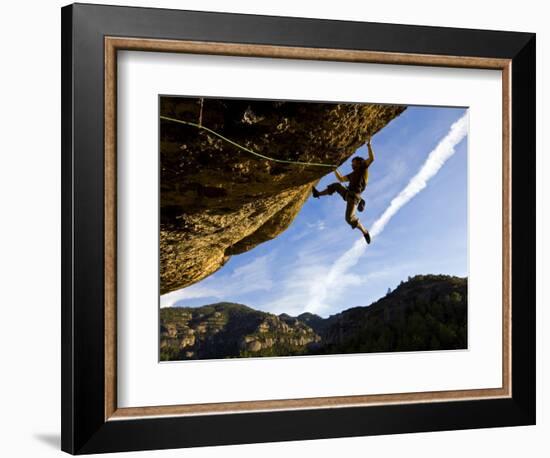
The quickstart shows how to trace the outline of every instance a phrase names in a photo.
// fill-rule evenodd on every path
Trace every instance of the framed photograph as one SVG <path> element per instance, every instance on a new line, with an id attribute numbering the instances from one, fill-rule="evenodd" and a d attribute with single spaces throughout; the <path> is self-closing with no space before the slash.
<path id="1" fill-rule="evenodd" d="M 535 34 L 526 33 L 76 4 L 62 10 L 62 450 L 78 454 L 535 424 Z"/>

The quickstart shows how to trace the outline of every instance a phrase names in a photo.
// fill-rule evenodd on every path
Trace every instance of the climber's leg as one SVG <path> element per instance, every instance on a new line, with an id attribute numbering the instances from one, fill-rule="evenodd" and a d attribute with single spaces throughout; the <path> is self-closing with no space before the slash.
<path id="1" fill-rule="evenodd" d="M 331 195 L 335 192 L 339 194 L 345 199 L 346 193 L 347 195 L 347 190 L 342 184 L 338 183 L 333 183 L 329 185 L 328 185 L 326 189 L 322 191 L 318 191 L 315 187 L 313 187 L 312 192 L 313 196 L 317 198 L 318 197 L 320 196 Z"/>
<path id="2" fill-rule="evenodd" d="M 346 209 L 345 218 L 347 223 L 354 229 L 356 228 L 360 230 L 368 243 L 370 243 L 370 235 L 368 231 L 360 222 L 358 218 L 355 213 L 355 210 L 358 203 L 358 198 L 351 194 L 346 198 Z"/>
<path id="3" fill-rule="evenodd" d="M 349 195 L 346 201 L 345 221 L 354 229 L 358 226 L 359 220 L 355 214 L 356 204 L 356 200 L 353 195 Z"/>
<path id="4" fill-rule="evenodd" d="M 358 221 L 357 226 L 358 229 L 360 229 L 367 243 L 370 244 L 371 240 L 369 231 Z"/>

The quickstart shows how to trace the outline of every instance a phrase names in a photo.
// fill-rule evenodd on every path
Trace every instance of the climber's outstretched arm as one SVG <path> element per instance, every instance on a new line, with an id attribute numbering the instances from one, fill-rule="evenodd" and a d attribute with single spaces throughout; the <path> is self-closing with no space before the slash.
<path id="1" fill-rule="evenodd" d="M 369 137 L 367 142 L 368 152 L 368 157 L 366 161 L 365 162 L 366 167 L 369 167 L 374 161 L 374 154 L 371 145 L 371 138 Z"/>
<path id="2" fill-rule="evenodd" d="M 344 182 L 349 181 L 347 177 L 340 174 L 340 172 L 336 169 L 334 172 L 339 182 Z"/>

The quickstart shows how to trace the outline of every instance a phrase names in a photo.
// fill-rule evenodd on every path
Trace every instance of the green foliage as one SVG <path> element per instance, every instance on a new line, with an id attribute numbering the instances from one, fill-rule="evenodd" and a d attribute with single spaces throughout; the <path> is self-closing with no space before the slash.
<path id="1" fill-rule="evenodd" d="M 166 346 L 161 348 L 160 353 L 160 360 L 163 361 L 169 361 L 178 360 L 179 358 L 179 354 L 180 352 L 178 348 L 173 346 Z"/>
<path id="2" fill-rule="evenodd" d="M 333 322 L 323 336 L 326 346 L 317 350 L 316 354 L 330 353 L 334 354 L 380 352 L 442 350 L 467 348 L 467 279 L 441 275 L 418 275 L 401 284 L 391 293 L 368 307 L 350 309 L 328 319 Z"/>

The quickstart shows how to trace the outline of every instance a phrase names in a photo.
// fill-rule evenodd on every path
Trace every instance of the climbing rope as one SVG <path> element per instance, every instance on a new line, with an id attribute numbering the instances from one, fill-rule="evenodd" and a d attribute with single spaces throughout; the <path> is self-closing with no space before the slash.
<path id="1" fill-rule="evenodd" d="M 199 126 L 202 126 L 202 118 L 203 110 L 204 98 L 201 98 L 200 105 L 199 122 Z"/>
<path id="2" fill-rule="evenodd" d="M 164 120 L 182 124 L 198 128 L 204 130 L 217 137 L 248 153 L 261 158 L 274 162 L 292 164 L 310 166 L 314 166 L 332 168 L 337 168 L 337 165 L 321 163 L 309 162 L 295 161 L 272 158 L 256 152 L 241 145 L 208 128 L 202 125 L 202 111 L 201 109 L 200 124 L 195 123 L 172 118 L 160 115 L 160 118 Z"/>

